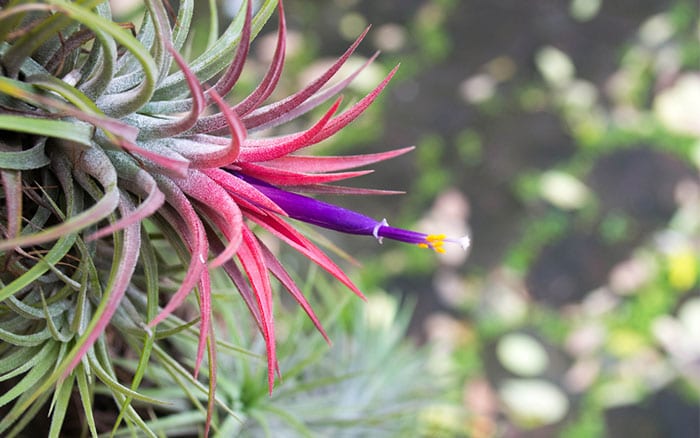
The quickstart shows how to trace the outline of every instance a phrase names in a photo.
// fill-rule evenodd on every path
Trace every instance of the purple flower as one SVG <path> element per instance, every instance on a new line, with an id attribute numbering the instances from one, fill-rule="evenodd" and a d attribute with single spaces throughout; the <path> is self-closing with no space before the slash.
<path id="1" fill-rule="evenodd" d="M 470 236 L 464 236 L 460 238 L 448 238 L 443 234 L 427 234 L 390 226 L 386 219 L 379 221 L 357 212 L 295 193 L 284 190 L 257 179 L 240 173 L 233 173 L 237 176 L 252 185 L 272 201 L 291 218 L 325 228 L 350 234 L 374 236 L 381 244 L 382 238 L 386 238 L 407 243 L 415 244 L 422 248 L 429 248 L 439 253 L 445 252 L 443 246 L 445 242 L 456 243 L 466 250 L 470 244 Z"/>

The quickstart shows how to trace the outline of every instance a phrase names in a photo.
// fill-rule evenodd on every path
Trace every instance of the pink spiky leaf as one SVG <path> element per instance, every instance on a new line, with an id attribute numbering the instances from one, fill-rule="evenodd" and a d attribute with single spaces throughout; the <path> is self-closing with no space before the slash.
<path id="1" fill-rule="evenodd" d="M 123 149 L 133 154 L 137 154 L 149 160 L 157 166 L 165 170 L 175 176 L 185 176 L 191 162 L 181 155 L 171 149 L 163 148 L 156 149 L 144 147 L 122 139 L 117 142 Z M 149 143 L 141 142 L 142 145 Z"/>
<path id="2" fill-rule="evenodd" d="M 221 96 L 226 96 L 232 89 L 238 80 L 245 64 L 249 52 L 251 36 L 252 12 L 252 0 L 246 0 L 246 14 L 240 38 L 240 42 L 237 48 L 232 62 L 210 91 L 207 93 L 207 97 L 211 97 L 209 93 L 213 90 Z"/>
<path id="3" fill-rule="evenodd" d="M 270 250 L 261 242 L 260 245 L 265 262 L 269 270 L 273 274 L 305 312 L 308 316 L 316 328 L 330 346 L 331 342 L 330 339 L 325 331 L 308 301 L 289 274 L 284 268 L 280 262 Z"/>
<path id="4" fill-rule="evenodd" d="M 333 185 L 319 184 L 308 186 L 287 186 L 286 188 L 293 192 L 297 192 L 310 194 L 333 195 L 350 195 L 373 196 L 380 196 L 404 194 L 406 192 L 400 191 L 377 189 L 361 188 Z"/>
<path id="5" fill-rule="evenodd" d="M 170 137 L 181 133 L 191 128 L 197 121 L 205 105 L 205 97 L 201 85 L 196 76 L 190 69 L 185 61 L 182 57 L 172 46 L 167 40 L 165 46 L 167 50 L 174 59 L 180 69 L 183 73 L 192 97 L 191 102 L 192 102 L 190 110 L 187 115 L 179 119 L 172 120 L 167 122 L 158 123 L 153 129 L 155 136 L 161 138 Z M 138 117 L 149 117 L 145 116 L 134 115 Z"/>
<path id="6" fill-rule="evenodd" d="M 278 1 L 278 33 L 275 51 L 272 58 L 271 65 L 260 83 L 251 94 L 233 108 L 238 115 L 242 117 L 255 108 L 262 102 L 269 97 L 278 84 L 284 64 L 286 49 L 286 22 L 283 5 L 282 1 Z"/>
<path id="7" fill-rule="evenodd" d="M 273 160 L 283 157 L 296 151 L 301 148 L 308 146 L 309 142 L 322 130 L 337 110 L 343 98 L 339 98 L 329 109 L 313 126 L 297 135 L 283 139 L 274 138 L 270 138 L 258 140 L 252 139 L 247 141 L 241 151 L 238 162 L 259 162 Z"/>
<path id="8" fill-rule="evenodd" d="M 400 65 L 396 65 L 389 73 L 381 83 L 367 95 L 350 108 L 332 119 L 321 132 L 311 141 L 315 144 L 331 136 L 346 126 L 354 120 L 368 108 L 376 99 L 396 73 Z"/>
<path id="9" fill-rule="evenodd" d="M 198 341 L 198 345 L 193 376 L 197 377 L 204 357 L 204 353 L 207 346 L 207 340 L 209 339 L 212 327 L 211 324 L 211 284 L 209 272 L 205 269 L 202 273 L 199 284 L 200 310 L 200 329 Z"/>
<path id="10" fill-rule="evenodd" d="M 260 332 L 263 333 L 263 325 L 262 320 L 250 282 L 246 280 L 244 275 L 235 263 L 231 259 L 222 265 L 222 267 L 228 276 L 233 282 L 253 317 Z M 219 251 L 223 249 L 223 244 L 214 240 L 212 241 L 214 249 Z"/>
<path id="11" fill-rule="evenodd" d="M 208 438 L 215 406 L 216 396 L 215 398 L 217 383 L 217 368 L 216 345 L 216 340 L 215 333 L 211 324 L 209 321 L 209 327 L 207 331 L 210 334 L 209 337 L 208 351 L 209 355 L 209 387 L 207 409 L 207 414 L 205 424 L 204 436 Z"/>
<path id="12" fill-rule="evenodd" d="M 146 186 L 148 191 L 147 197 L 132 211 L 127 216 L 123 216 L 118 220 L 112 224 L 97 231 L 86 237 L 85 241 L 92 241 L 113 233 L 136 223 L 140 224 L 143 220 L 156 212 L 165 202 L 165 197 L 153 180 L 153 185 Z M 123 193 L 122 198 L 129 196 Z"/>
<path id="13" fill-rule="evenodd" d="M 288 171 L 283 171 L 279 169 L 275 169 L 260 165 L 248 163 L 240 163 L 239 166 L 245 174 L 250 175 L 274 185 L 278 186 L 295 185 L 306 185 L 330 182 L 353 178 L 374 172 L 372 170 L 368 170 L 344 172 L 320 174 L 316 174 Z"/>
<path id="14" fill-rule="evenodd" d="M 274 382 L 274 373 L 277 365 L 274 326 L 274 321 L 272 311 L 272 289 L 267 272 L 267 268 L 261 250 L 253 233 L 244 224 L 242 233 L 243 240 L 238 253 L 239 260 L 249 280 L 256 299 L 261 318 L 263 332 L 263 336 L 265 341 L 268 361 L 268 379 L 269 393 L 272 393 Z"/>
<path id="15" fill-rule="evenodd" d="M 216 222 L 229 240 L 225 250 L 212 261 L 212 266 L 219 266 L 226 260 L 232 257 L 240 245 L 241 241 L 242 216 L 239 207 L 224 189 L 205 174 L 197 170 L 191 170 L 187 178 L 177 182 L 181 189 L 190 197 L 198 201 L 203 205 L 209 208 L 206 210 L 211 213 L 210 217 L 214 219 L 219 217 L 223 220 Z"/>
<path id="16" fill-rule="evenodd" d="M 365 166 L 397 157 L 411 151 L 414 147 L 408 147 L 380 153 L 344 156 L 309 156 L 293 155 L 281 157 L 270 161 L 265 161 L 265 166 L 281 169 L 292 169 L 297 172 L 314 173 L 320 173 L 340 171 Z"/>
<path id="17" fill-rule="evenodd" d="M 178 289 L 172 296 L 167 304 L 155 318 L 149 323 L 149 327 L 153 327 L 163 320 L 182 304 L 189 293 L 200 280 L 202 273 L 206 266 L 206 259 L 208 252 L 208 243 L 203 225 L 191 203 L 176 184 L 164 177 L 159 177 L 159 186 L 166 196 L 167 203 L 173 209 L 161 208 L 160 213 L 182 237 L 189 249 L 192 256 L 183 280 Z"/>
<path id="18" fill-rule="evenodd" d="M 272 60 L 272 62 L 266 74 L 253 92 L 241 102 L 231 109 L 240 117 L 253 109 L 270 95 L 278 83 L 283 67 L 286 48 L 286 23 L 283 12 L 282 2 L 280 1 L 278 5 L 279 24 L 278 28 L 277 45 Z M 190 131 L 196 133 L 203 133 L 216 131 L 225 127 L 226 123 L 225 117 L 220 114 L 216 114 L 200 118 Z"/>
<path id="19" fill-rule="evenodd" d="M 294 108 L 254 127 L 249 128 L 250 131 L 257 131 L 277 126 L 295 119 L 319 106 L 348 87 L 353 80 L 368 66 L 377 58 L 380 52 L 377 52 L 354 71 L 343 79 L 332 85 L 324 89 L 319 91 Z"/>
<path id="20" fill-rule="evenodd" d="M 346 51 L 343 55 L 334 62 L 326 71 L 300 91 L 280 101 L 265 106 L 258 109 L 243 117 L 243 121 L 248 130 L 274 119 L 298 106 L 312 96 L 331 79 L 354 52 L 369 30 L 368 26 Z"/>
<path id="21" fill-rule="evenodd" d="M 285 215 L 285 212 L 255 188 L 255 187 L 230 173 L 220 169 L 203 169 L 202 172 L 208 176 L 224 189 L 242 206 L 258 211 L 264 214 L 260 208 L 278 214 Z"/>
<path id="22" fill-rule="evenodd" d="M 310 260 L 328 272 L 362 299 L 367 300 L 362 293 L 339 267 L 324 253 L 290 225 L 283 220 L 273 215 L 265 216 L 260 216 L 247 210 L 245 214 L 248 218 L 268 231 L 295 249 Z"/>
<path id="23" fill-rule="evenodd" d="M 230 141 L 226 147 L 217 152 L 211 152 L 202 156 L 192 158 L 194 166 L 211 168 L 224 166 L 232 163 L 238 158 L 241 147 L 247 135 L 246 131 L 241 121 L 233 110 L 232 111 L 215 90 L 210 90 L 210 95 L 218 105 L 225 119 L 230 131 L 231 137 Z"/>

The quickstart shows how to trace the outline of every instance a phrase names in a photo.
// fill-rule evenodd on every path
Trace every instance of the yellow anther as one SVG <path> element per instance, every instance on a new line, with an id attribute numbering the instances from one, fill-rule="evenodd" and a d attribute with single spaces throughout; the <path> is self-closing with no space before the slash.
<path id="1" fill-rule="evenodd" d="M 442 242 L 447 237 L 443 234 L 439 234 L 435 235 L 428 235 L 425 239 L 429 242 Z"/>
<path id="2" fill-rule="evenodd" d="M 443 254 L 446 253 L 444 246 L 446 242 L 455 243 L 459 244 L 462 248 L 466 250 L 469 245 L 470 240 L 468 236 L 459 239 L 447 238 L 445 234 L 432 234 L 424 237 L 425 241 L 417 244 L 418 247 L 426 249 L 431 249 L 437 253 Z"/>

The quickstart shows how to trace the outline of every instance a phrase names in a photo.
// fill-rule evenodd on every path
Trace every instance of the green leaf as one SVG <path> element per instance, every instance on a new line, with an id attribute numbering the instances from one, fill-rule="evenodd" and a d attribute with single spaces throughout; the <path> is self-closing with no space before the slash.
<path id="1" fill-rule="evenodd" d="M 34 86 L 38 88 L 55 92 L 79 109 L 86 112 L 97 115 L 104 115 L 94 102 L 81 91 L 65 82 L 51 75 L 36 75 L 27 79 Z M 11 81 L 3 77 L 0 84 Z"/>
<path id="2" fill-rule="evenodd" d="M 266 411 L 276 415 L 283 421 L 290 425 L 292 428 L 298 432 L 300 436 L 309 438 L 313 438 L 315 435 L 302 421 L 295 417 L 294 413 L 288 412 L 281 408 L 276 407 L 270 404 L 266 404 L 264 407 L 264 411 Z"/>
<path id="3" fill-rule="evenodd" d="M 13 296 L 9 297 L 2 303 L 6 305 L 18 315 L 26 319 L 32 319 L 34 320 L 45 319 L 47 314 L 52 316 L 56 316 L 71 307 L 71 303 L 63 300 L 55 303 L 50 306 L 44 305 L 45 309 L 38 307 L 38 303 L 36 301 L 36 293 L 32 293 L 31 296 L 25 296 L 24 301 L 34 300 L 34 304 L 27 304 Z"/>
<path id="4" fill-rule="evenodd" d="M 141 263 L 143 267 L 146 281 L 147 298 L 146 313 L 146 320 L 151 320 L 156 316 L 158 309 L 158 265 L 154 250 L 147 232 L 142 227 L 141 236 L 142 241 L 141 254 Z M 140 352 L 138 363 L 130 388 L 136 392 L 148 368 L 155 339 L 154 333 L 148 331 L 143 337 L 143 345 Z M 131 402 L 132 398 L 128 395 L 122 404 L 119 415 L 114 424 L 112 434 L 114 435 L 118 429 L 126 408 Z"/>
<path id="5" fill-rule="evenodd" d="M 6 41 L 6 37 L 12 30 L 17 28 L 26 16 L 27 12 L 15 14 L 0 21 L 0 41 Z M 13 0 L 4 6 L 9 9 L 17 5 L 21 1 L 17 0 Z"/>
<path id="6" fill-rule="evenodd" d="M 43 294 L 41 296 L 44 314 L 47 326 L 51 333 L 53 338 L 59 342 L 63 343 L 67 343 L 74 336 L 68 329 L 68 333 L 64 333 L 57 328 L 50 313 Z M 60 303 L 67 303 L 67 301 L 63 301 Z"/>
<path id="7" fill-rule="evenodd" d="M 44 151 L 45 141 L 39 141 L 36 145 L 29 149 L 22 151 L 18 151 L 14 152 L 10 151 L 0 151 L 0 169 L 24 170 L 37 169 L 46 166 L 50 162 Z"/>
<path id="8" fill-rule="evenodd" d="M 69 158 L 57 158 L 52 161 L 52 166 L 64 187 L 71 187 L 73 179 L 81 176 L 76 170 L 87 172 L 101 183 L 104 189 L 104 193 L 93 206 L 76 215 L 67 214 L 68 218 L 58 224 L 34 233 L 0 241 L 0 251 L 20 246 L 26 246 L 38 244 L 56 239 L 63 235 L 77 232 L 84 228 L 96 223 L 108 216 L 117 208 L 120 196 L 118 189 L 116 171 L 103 151 L 97 147 L 80 152 L 68 148 L 65 152 L 75 163 L 78 169 L 74 168 L 71 175 Z M 83 180 L 87 185 L 91 180 L 85 175 Z M 66 190 L 67 196 L 71 192 Z"/>
<path id="9" fill-rule="evenodd" d="M 165 436 L 174 436 L 181 433 L 192 431 L 189 435 L 196 436 L 199 429 L 196 424 L 203 422 L 205 417 L 201 412 L 195 411 L 188 411 L 164 417 L 159 417 L 152 421 L 146 423 L 150 429 L 167 435 Z M 113 433 L 112 437 L 124 437 L 133 436 L 133 433 L 127 429 L 120 429 Z"/>
<path id="10" fill-rule="evenodd" d="M 209 20 L 207 43 L 207 49 L 211 48 L 217 40 L 219 33 L 219 25 L 218 8 L 215 0 L 209 0 L 208 3 L 210 15 Z M 244 10 L 245 4 L 241 3 L 239 11 L 239 15 L 241 15 L 240 12 Z"/>
<path id="11" fill-rule="evenodd" d="M 12 430 L 10 430 L 6 436 L 9 438 L 22 437 L 21 432 L 25 429 L 28 424 L 36 419 L 40 410 L 45 404 L 51 394 L 47 392 L 45 392 L 38 398 L 36 403 L 35 403 L 26 410 L 16 410 L 14 406 L 0 424 L 0 434 L 18 418 L 21 418 L 15 425 Z M 22 400 L 24 394 L 18 399 Z"/>
<path id="12" fill-rule="evenodd" d="M 201 404 L 194 393 L 191 391 L 191 387 L 183 384 L 178 376 L 182 377 L 186 381 L 197 389 L 198 392 L 207 397 L 208 391 L 206 387 L 192 376 L 178 361 L 169 355 L 158 345 L 154 345 L 153 351 L 163 365 L 166 371 L 175 379 L 191 401 L 202 413 L 206 414 L 206 410 Z M 230 415 L 234 417 L 238 417 L 236 413 L 225 403 L 216 396 L 216 401 L 218 406 Z"/>
<path id="13" fill-rule="evenodd" d="M 115 395 L 118 394 L 124 396 L 128 396 L 134 399 L 150 404 L 167 406 L 172 404 L 169 402 L 146 396 L 130 389 L 120 384 L 115 377 L 111 376 L 95 358 L 90 354 L 88 355 L 90 364 L 97 377 L 103 383 L 110 388 Z"/>
<path id="14" fill-rule="evenodd" d="M 173 46 L 176 50 L 180 51 L 186 40 L 188 34 L 191 28 L 191 23 L 194 10 L 194 0 L 181 0 L 179 6 L 178 14 L 173 31 Z"/>
<path id="15" fill-rule="evenodd" d="M 104 371 L 112 380 L 116 382 L 116 375 L 112 366 L 112 359 L 109 352 L 104 338 L 100 338 L 95 346 L 94 353 L 89 356 L 90 360 L 99 374 L 101 367 L 104 367 Z M 155 434 L 146 424 L 136 411 L 130 404 L 126 404 L 124 408 L 125 418 L 125 422 L 129 425 L 134 424 L 139 427 L 144 434 L 149 437 L 157 438 Z M 120 392 L 112 391 L 111 395 L 117 403 L 124 405 L 125 396 Z"/>
<path id="16" fill-rule="evenodd" d="M 65 117 L 72 117 L 102 129 L 109 140 L 115 142 L 114 136 L 117 135 L 129 141 L 135 141 L 138 133 L 138 129 L 118 120 L 106 117 L 96 104 L 83 92 L 55 77 L 45 74 L 30 76 L 27 80 L 30 84 L 6 78 L 0 77 L 0 92 L 25 102 L 33 106 L 43 108 Z M 48 90 L 63 97 L 68 103 L 56 98 L 40 94 L 41 90 Z"/>
<path id="17" fill-rule="evenodd" d="M 0 407 L 3 406 L 13 400 L 27 391 L 38 382 L 45 378 L 47 373 L 54 364 L 54 362 L 48 359 L 39 362 L 18 382 L 4 393 L 0 398 Z M 55 352 L 58 344 L 51 343 L 52 348 L 50 352 Z"/>
<path id="18" fill-rule="evenodd" d="M 93 400 L 93 389 L 92 391 L 93 384 L 88 383 L 88 380 L 85 372 L 81 364 L 76 368 L 75 373 L 77 379 L 79 394 L 85 416 L 85 420 L 87 423 L 93 437 L 98 437 L 93 412 L 92 402 Z"/>
<path id="19" fill-rule="evenodd" d="M 0 377 L 0 381 L 4 381 L 21 374 L 33 367 L 39 362 L 43 361 L 46 356 L 54 351 L 55 347 L 52 342 L 47 342 L 38 352 L 34 351 L 34 354 L 25 361 L 21 363 L 15 368 L 11 371 L 1 376 Z M 28 349 L 22 348 L 20 350 L 26 350 Z"/>
<path id="20" fill-rule="evenodd" d="M 84 123 L 63 121 L 4 114 L 0 114 L 0 129 L 10 131 L 56 138 L 72 141 L 86 146 L 90 146 L 93 133 L 93 127 Z M 0 167 L 3 167 L 7 159 L 10 166 L 6 168 L 15 169 L 22 169 L 22 167 L 12 167 L 12 156 L 16 160 L 22 158 L 21 152 L 4 152 L 0 154 Z M 40 152 L 34 150 L 32 153 L 24 155 L 24 159 L 28 159 Z M 43 145 L 40 151 L 43 155 Z M 33 165 L 28 168 L 34 168 Z"/>
<path id="21" fill-rule="evenodd" d="M 143 348 L 139 356 L 139 360 L 137 368 L 132 381 L 131 388 L 135 393 L 137 390 L 148 368 L 151 355 L 152 348 L 154 344 L 154 335 L 145 334 L 143 341 Z M 130 406 L 132 399 L 131 395 L 127 395 L 123 401 L 122 401 L 119 414 L 114 424 L 112 432 L 114 434 L 117 430 L 122 419 L 127 409 Z"/>
<path id="22" fill-rule="evenodd" d="M 23 363 L 27 361 L 41 349 L 37 347 L 38 348 L 17 348 L 11 353 L 5 356 L 0 359 L 0 372 L 3 373 L 20 366 Z"/>
<path id="23" fill-rule="evenodd" d="M 42 14 L 35 18 L 36 24 L 30 28 L 8 49 L 3 58 L 3 63 L 7 72 L 7 76 L 16 77 L 20 67 L 42 44 L 53 38 L 57 38 L 57 34 L 70 24 L 70 20 L 66 17 L 56 14 L 52 15 L 46 15 Z M 39 11 L 46 11 L 47 14 L 52 10 L 51 6 L 42 4 L 25 4 L 16 6 L 3 10 L 2 20 L 16 14 L 21 15 L 30 10 Z M 93 0 L 93 3 L 98 3 L 98 0 Z M 88 7 L 92 7 L 91 3 Z"/>
<path id="24" fill-rule="evenodd" d="M 114 39 L 109 37 L 105 32 L 93 28 L 95 39 L 100 44 L 93 44 L 90 53 L 82 67 L 82 73 L 83 77 L 88 79 L 79 86 L 86 95 L 94 97 L 101 95 L 107 88 L 113 79 L 114 75 L 117 55 L 117 46 Z M 105 3 L 100 3 L 96 8 L 97 16 L 102 16 L 111 21 L 111 12 L 109 4 Z"/>
<path id="25" fill-rule="evenodd" d="M 229 65 L 231 61 L 231 54 L 240 41 L 240 36 L 246 14 L 238 14 L 229 26 L 211 48 L 190 63 L 190 68 L 202 83 L 210 79 Z M 169 76 L 160 84 L 154 96 L 154 100 L 164 100 L 155 104 L 162 104 L 167 106 L 168 100 L 178 97 L 185 89 L 185 76 L 181 70 Z M 266 0 L 253 19 L 251 38 L 255 38 L 275 10 L 277 4 L 277 0 Z M 150 104 L 146 106 L 146 112 L 167 112 Z"/>
<path id="26" fill-rule="evenodd" d="M 11 282 L 0 290 L 0 301 L 2 301 L 30 285 L 50 269 L 50 267 L 61 261 L 71 248 L 77 237 L 73 234 L 62 236 L 45 256 L 40 259 L 39 262 L 26 272 Z"/>
<path id="27" fill-rule="evenodd" d="M 59 10 L 94 31 L 106 33 L 137 58 L 141 65 L 144 73 L 144 79 L 139 86 L 127 92 L 119 94 L 120 99 L 109 103 L 109 107 L 104 112 L 113 117 L 119 117 L 134 112 L 149 101 L 155 89 L 157 72 L 157 66 L 147 49 L 127 31 L 116 24 L 78 5 L 61 0 L 49 0 L 50 4 L 56 5 Z"/>
<path id="28" fill-rule="evenodd" d="M 51 438 L 59 438 L 73 389 L 75 378 L 72 374 L 65 380 L 58 384 L 54 394 L 50 411 L 51 423 L 48 435 Z"/>
<path id="29" fill-rule="evenodd" d="M 0 328 L 0 340 L 17 346 L 37 346 L 51 337 L 51 333 L 46 326 L 44 329 L 31 334 L 25 335 L 19 334 Z"/>

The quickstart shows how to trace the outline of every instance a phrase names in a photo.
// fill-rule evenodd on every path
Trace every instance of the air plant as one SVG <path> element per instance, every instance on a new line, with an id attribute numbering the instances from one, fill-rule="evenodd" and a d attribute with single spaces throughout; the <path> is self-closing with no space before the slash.
<path id="1" fill-rule="evenodd" d="M 268 396 L 264 365 L 254 360 L 242 360 L 239 352 L 222 347 L 218 356 L 217 400 L 234 411 L 235 416 L 223 409 L 215 409 L 211 426 L 219 437 L 250 437 L 273 436 L 296 437 L 321 436 L 365 436 L 380 437 L 413 436 L 420 427 L 427 427 L 423 414 L 449 394 L 450 382 L 430 372 L 428 365 L 430 349 L 425 347 L 417 348 L 405 339 L 413 307 L 405 304 L 398 306 L 399 299 L 373 290 L 366 303 L 349 294 L 338 295 L 340 287 L 322 276 L 312 267 L 304 280 L 306 292 L 315 291 L 314 309 L 322 315 L 333 343 L 330 349 L 321 336 L 314 336 L 315 327 L 303 312 L 291 313 L 277 319 L 280 366 L 283 370 L 283 382 Z M 205 427 L 206 412 L 193 411 L 189 406 L 188 393 L 178 388 L 181 383 L 164 370 L 161 364 L 153 363 L 152 370 L 157 387 L 143 389 L 152 396 L 164 394 L 162 388 L 176 388 L 168 393 L 171 404 L 160 416 L 146 423 L 162 436 L 195 435 Z M 264 351 L 264 342 L 238 317 L 246 306 L 232 294 L 225 294 L 216 300 L 227 309 L 218 319 L 217 331 L 225 331 L 227 340 L 238 345 L 248 345 L 255 351 Z M 195 357 L 196 343 L 179 341 L 176 348 L 187 357 Z M 137 360 L 121 360 L 119 364 L 122 369 L 135 370 Z M 122 427 L 115 432 L 116 436 L 131 436 L 128 427 Z M 196 388 L 189 384 L 188 392 L 196 395 Z"/>
<path id="2" fill-rule="evenodd" d="M 297 151 L 327 139 L 357 118 L 377 97 L 395 73 L 396 67 L 367 95 L 343 109 L 339 94 L 365 66 L 333 84 L 328 84 L 360 44 L 367 30 L 325 71 L 303 89 L 280 101 L 267 102 L 279 82 L 285 58 L 286 29 L 282 3 L 266 0 L 254 14 L 250 1 L 203 53 L 187 62 L 180 53 L 187 45 L 194 5 L 192 0 L 183 0 L 175 8 L 158 0 L 145 1 L 141 26 L 113 22 L 109 5 L 99 0 L 40 2 L 8 1 L 0 8 L 0 106 L 0 234 L 0 381 L 17 380 L 0 398 L 0 406 L 10 406 L 0 421 L 0 433 L 17 434 L 49 399 L 52 416 L 50 434 L 58 437 L 75 384 L 92 434 L 98 433 L 90 411 L 91 383 L 96 377 L 107 386 L 121 411 L 119 419 L 151 432 L 131 402 L 163 403 L 138 391 L 151 360 L 168 362 L 174 374 L 182 369 L 166 360 L 158 341 L 170 335 L 196 332 L 198 340 L 191 381 L 195 383 L 206 355 L 208 359 L 208 419 L 216 402 L 216 344 L 212 321 L 211 269 L 220 268 L 228 275 L 248 308 L 266 346 L 268 392 L 272 392 L 278 368 L 273 315 L 272 276 L 301 306 L 323 337 L 328 338 L 308 301 L 289 273 L 256 233 L 263 229 L 322 268 L 359 296 L 363 294 L 328 256 L 294 227 L 297 220 L 339 231 L 397 240 L 440 251 L 445 241 L 468 246 L 468 238 L 454 239 L 404 230 L 299 193 L 381 194 L 386 192 L 327 184 L 368 173 L 357 168 L 398 156 L 411 148 L 366 155 L 319 157 L 300 155 Z M 251 41 L 277 8 L 278 12 L 277 43 L 269 69 L 251 93 L 233 103 L 233 90 L 245 65 Z M 320 119 L 303 131 L 271 137 L 255 134 L 292 121 L 335 98 Z M 130 382 L 119 381 L 111 360 L 116 343 L 140 358 Z M 188 324 L 174 314 L 194 292 L 200 316 Z M 182 275 L 167 262 L 173 253 L 185 268 Z"/>

